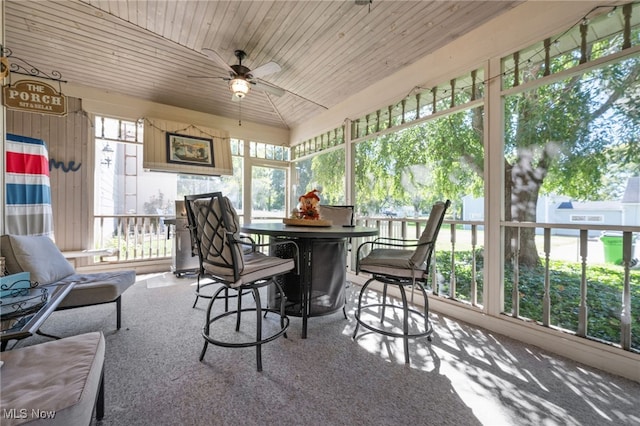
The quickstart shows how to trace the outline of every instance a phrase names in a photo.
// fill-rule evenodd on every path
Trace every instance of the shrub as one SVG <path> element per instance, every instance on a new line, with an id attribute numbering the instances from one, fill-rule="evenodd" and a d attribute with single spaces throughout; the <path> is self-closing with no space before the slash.
<path id="1" fill-rule="evenodd" d="M 621 338 L 621 320 L 624 271 L 621 266 L 611 265 L 596 265 L 587 267 L 586 275 L 587 291 L 587 336 L 618 344 Z M 550 283 L 550 324 L 573 332 L 577 331 L 579 318 L 581 277 L 582 273 L 581 264 L 576 262 L 550 261 L 549 269 Z M 518 293 L 520 310 L 519 316 L 541 322 L 543 314 L 544 276 L 544 266 L 538 266 L 533 268 L 521 267 L 519 271 Z M 456 300 L 471 301 L 472 251 L 455 252 Z M 633 349 L 640 350 L 640 270 L 632 270 L 630 274 L 631 296 L 631 324 L 632 332 L 631 345 Z M 437 251 L 436 256 L 437 271 L 440 275 L 439 295 L 449 294 L 451 255 L 448 251 Z M 509 263 L 505 268 L 505 301 L 504 312 L 512 312 L 513 267 Z M 478 303 L 482 304 L 483 268 L 482 250 L 477 250 L 476 257 L 478 296 Z"/>

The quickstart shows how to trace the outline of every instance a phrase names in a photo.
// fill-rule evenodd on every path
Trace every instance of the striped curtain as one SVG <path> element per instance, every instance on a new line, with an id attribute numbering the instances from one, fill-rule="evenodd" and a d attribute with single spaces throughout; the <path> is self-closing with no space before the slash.
<path id="1" fill-rule="evenodd" d="M 6 182 L 6 233 L 17 235 L 44 235 L 54 239 L 49 170 L 49 161 L 47 148 L 44 141 L 37 139 L 11 134 L 7 134 L 6 141 L 6 160 L 5 164 Z"/>

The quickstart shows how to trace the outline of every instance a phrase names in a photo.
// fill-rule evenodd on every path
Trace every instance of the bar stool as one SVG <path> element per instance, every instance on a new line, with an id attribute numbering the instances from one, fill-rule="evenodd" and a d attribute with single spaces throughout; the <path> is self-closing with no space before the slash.
<path id="1" fill-rule="evenodd" d="M 429 319 L 428 297 L 425 288 L 435 243 L 446 211 L 450 205 L 450 200 L 433 205 L 427 224 L 418 242 L 383 237 L 361 244 L 357 250 L 356 273 L 367 272 L 373 275 L 361 288 L 355 313 L 356 325 L 353 335 L 355 341 L 360 325 L 376 333 L 403 339 L 405 363 L 410 364 L 408 344 L 410 338 L 426 337 L 430 342 L 433 329 Z M 375 281 L 383 283 L 382 303 L 363 304 L 363 298 L 367 293 L 368 286 Z M 384 326 L 386 309 L 394 311 L 400 309 L 402 313 L 402 332 L 395 331 Z M 424 308 L 420 311 L 409 305 L 405 288 L 409 286 L 413 289 L 418 288 L 424 300 Z M 400 306 L 387 299 L 387 289 L 389 285 L 398 287 L 401 297 Z M 363 311 L 381 307 L 379 324 L 367 319 L 363 319 Z M 424 328 L 410 329 L 409 320 L 411 316 L 417 316 L 424 324 Z M 371 250 L 365 256 L 365 249 Z"/>
<path id="2" fill-rule="evenodd" d="M 228 199 L 218 192 L 185 197 L 189 223 L 194 227 L 201 275 L 211 278 L 222 285 L 212 296 L 207 309 L 205 324 L 202 330 L 202 335 L 205 341 L 200 356 L 202 362 L 209 344 L 231 348 L 256 347 L 257 370 L 262 371 L 261 346 L 285 335 L 289 324 L 289 319 L 285 314 L 286 297 L 282 297 L 279 310 L 262 308 L 259 289 L 274 284 L 280 293 L 284 294 L 281 286 L 274 278 L 295 269 L 295 260 L 265 255 L 257 250 L 258 246 L 248 237 L 240 235 L 238 215 Z M 222 338 L 222 332 L 211 325 L 229 316 L 236 315 L 235 332 L 239 333 L 243 314 L 255 312 L 255 338 L 248 341 L 240 341 Z M 263 319 L 262 314 L 266 311 L 278 312 L 280 316 L 280 326 L 263 336 Z M 242 294 L 247 291 L 251 293 L 255 302 L 255 307 L 242 308 Z M 228 310 L 228 291 L 236 291 L 237 309 Z M 213 314 L 214 303 L 218 300 L 225 300 L 225 310 L 220 314 Z M 278 244 L 291 244 L 297 247 L 293 241 L 279 241 Z"/>

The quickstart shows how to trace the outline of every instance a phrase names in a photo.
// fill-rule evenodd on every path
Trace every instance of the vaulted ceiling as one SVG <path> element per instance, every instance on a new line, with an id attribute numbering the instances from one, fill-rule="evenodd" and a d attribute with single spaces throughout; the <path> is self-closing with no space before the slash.
<path id="1" fill-rule="evenodd" d="M 517 1 L 239 1 L 78 0 L 46 1 L 5 0 L 5 48 L 10 50 L 12 68 L 23 66 L 17 71 L 30 73 L 34 68 L 50 75 L 58 71 L 61 79 L 72 84 L 92 87 L 151 101 L 235 119 L 241 114 L 243 120 L 281 128 L 292 128 L 437 49 L 515 6 Z M 242 64 L 252 69 L 269 62 L 277 62 L 282 70 L 266 76 L 260 82 L 284 89 L 282 96 L 254 89 L 241 102 L 233 101 L 228 85 L 229 71 L 204 53 L 202 49 L 213 49 L 229 66 L 238 63 L 233 51 L 240 49 L 248 53 Z"/>

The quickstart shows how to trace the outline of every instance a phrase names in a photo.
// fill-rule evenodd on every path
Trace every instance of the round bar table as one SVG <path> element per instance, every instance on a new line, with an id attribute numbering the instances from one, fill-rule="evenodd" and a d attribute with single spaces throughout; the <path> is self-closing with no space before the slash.
<path id="1" fill-rule="evenodd" d="M 302 339 L 307 337 L 307 317 L 331 314 L 344 307 L 346 280 L 346 261 L 347 257 L 346 242 L 352 238 L 374 236 L 378 235 L 378 229 L 360 226 L 349 227 L 345 226 L 294 226 L 281 223 L 254 223 L 241 226 L 242 233 L 295 240 L 299 248 L 300 271 L 287 274 L 282 278 L 284 291 L 287 298 L 287 315 L 302 316 Z M 274 255 L 281 257 L 290 257 L 294 254 L 284 246 L 277 246 Z M 270 289 L 269 304 L 277 304 L 279 296 Z"/>

